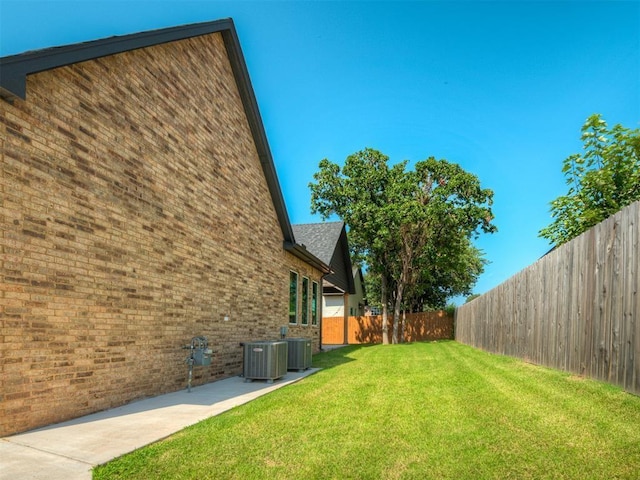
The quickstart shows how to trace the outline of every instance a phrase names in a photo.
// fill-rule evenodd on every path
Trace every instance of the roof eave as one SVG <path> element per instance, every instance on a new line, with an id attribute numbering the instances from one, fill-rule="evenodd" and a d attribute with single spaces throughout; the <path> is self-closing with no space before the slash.
<path id="1" fill-rule="evenodd" d="M 312 254 L 302 245 L 296 243 L 285 241 L 284 246 L 285 250 L 289 252 L 293 255 L 319 270 L 324 274 L 330 274 L 332 271 L 329 265 L 328 265 L 318 258 Z"/>

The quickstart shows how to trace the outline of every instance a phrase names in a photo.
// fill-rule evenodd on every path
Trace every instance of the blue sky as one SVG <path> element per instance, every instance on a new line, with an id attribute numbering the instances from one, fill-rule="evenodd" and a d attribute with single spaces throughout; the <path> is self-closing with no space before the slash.
<path id="1" fill-rule="evenodd" d="M 310 214 L 309 183 L 322 157 L 342 164 L 347 155 L 367 147 L 377 148 L 395 162 L 407 159 L 413 162 L 432 156 L 459 163 L 495 192 L 494 213 L 499 232 L 476 241 L 490 262 L 474 290 L 481 294 L 537 260 L 550 248 L 536 233 L 550 222 L 549 202 L 566 191 L 560 165 L 565 157 L 581 150 L 580 127 L 591 113 L 601 113 L 610 125 L 620 123 L 630 128 L 640 128 L 640 1 L 443 2 L 249 1 L 62 1 L 0 0 L 0 55 L 178 25 L 230 17 L 234 18 L 292 224 L 321 221 Z"/>

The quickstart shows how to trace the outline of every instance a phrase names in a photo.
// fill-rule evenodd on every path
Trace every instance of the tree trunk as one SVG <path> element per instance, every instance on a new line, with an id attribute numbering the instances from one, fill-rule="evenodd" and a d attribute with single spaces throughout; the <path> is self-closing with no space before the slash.
<path id="1" fill-rule="evenodd" d="M 403 309 L 402 318 L 402 323 L 400 337 L 400 343 L 404 343 L 405 339 L 406 318 L 406 309 L 407 308 Z"/>
<path id="2" fill-rule="evenodd" d="M 396 296 L 394 306 L 394 312 L 393 335 L 392 340 L 394 344 L 397 344 L 399 339 L 399 325 L 401 321 L 401 317 L 400 314 L 403 294 L 404 286 L 403 281 L 399 281 L 397 287 Z"/>
<path id="3" fill-rule="evenodd" d="M 389 345 L 388 330 L 388 309 L 387 282 L 384 272 L 381 277 L 381 287 L 382 319 L 382 341 L 383 345 Z"/>

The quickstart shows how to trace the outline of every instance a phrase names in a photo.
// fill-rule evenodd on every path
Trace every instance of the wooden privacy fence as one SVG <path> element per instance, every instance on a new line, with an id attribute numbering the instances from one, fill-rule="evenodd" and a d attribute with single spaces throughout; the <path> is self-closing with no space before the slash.
<path id="1" fill-rule="evenodd" d="M 322 345 L 339 344 L 359 344 L 382 343 L 382 315 L 374 316 L 348 316 L 346 330 L 344 317 L 327 317 L 322 319 Z M 405 341 L 409 342 L 448 339 L 453 339 L 453 317 L 442 311 L 424 312 L 406 315 L 405 332 Z M 391 339 L 393 324 L 393 317 L 389 315 L 389 338 Z"/>
<path id="2" fill-rule="evenodd" d="M 587 376 L 618 385 L 630 392 L 640 395 L 640 296 L 638 292 L 639 282 L 640 202 L 636 202 L 573 240 L 555 250 L 495 288 L 456 310 L 456 340 L 491 352 L 518 357 L 531 362 Z"/>

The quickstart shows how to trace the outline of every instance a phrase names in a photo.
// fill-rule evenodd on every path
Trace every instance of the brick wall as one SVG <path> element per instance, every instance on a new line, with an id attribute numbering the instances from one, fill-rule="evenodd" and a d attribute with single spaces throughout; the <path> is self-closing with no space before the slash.
<path id="1" fill-rule="evenodd" d="M 287 325 L 289 269 L 299 261 L 282 249 L 282 234 L 220 35 L 213 34 L 102 58 L 29 76 L 27 80 L 27 101 L 0 102 L 0 320 L 0 436 L 106 409 L 137 399 L 187 387 L 186 351 L 181 349 L 194 335 L 207 335 L 214 350 L 212 366 L 194 368 L 194 385 L 241 373 L 242 341 L 278 337 L 280 325 Z M 309 275 L 319 280 L 321 274 L 307 266 Z"/>

